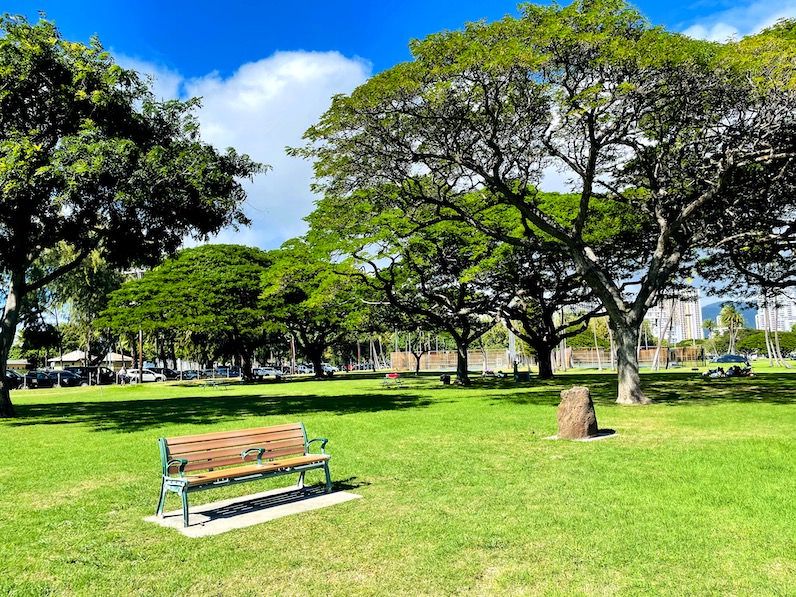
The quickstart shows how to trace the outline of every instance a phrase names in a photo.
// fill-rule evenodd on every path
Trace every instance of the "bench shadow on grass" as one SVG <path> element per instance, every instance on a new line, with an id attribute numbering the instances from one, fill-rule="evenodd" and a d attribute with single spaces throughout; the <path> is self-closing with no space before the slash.
<path id="1" fill-rule="evenodd" d="M 202 511 L 202 514 L 212 520 L 237 517 L 254 511 L 267 510 L 282 505 L 292 504 L 327 495 L 324 484 L 308 486 L 302 489 L 289 489 L 275 493 L 270 493 L 266 495 L 260 495 L 246 499 L 237 499 L 233 503 Z M 351 491 L 370 485 L 368 482 L 360 481 L 354 476 L 347 479 L 333 482 L 331 493 Z"/>
<path id="2" fill-rule="evenodd" d="M 392 392 L 377 396 L 370 394 L 331 396 L 306 395 L 294 396 L 238 395 L 232 389 L 223 395 L 195 396 L 149 400 L 133 400 L 98 402 L 68 402 L 19 405 L 15 407 L 19 417 L 11 423 L 18 426 L 29 425 L 82 423 L 92 425 L 99 431 L 119 431 L 128 432 L 171 424 L 213 424 L 226 420 L 238 419 L 249 416 L 301 415 L 311 413 L 347 414 L 426 407 L 430 404 L 429 400 L 405 392 Z"/>

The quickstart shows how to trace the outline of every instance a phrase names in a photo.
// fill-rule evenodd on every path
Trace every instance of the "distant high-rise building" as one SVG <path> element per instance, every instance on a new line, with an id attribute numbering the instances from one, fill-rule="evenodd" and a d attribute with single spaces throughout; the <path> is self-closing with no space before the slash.
<path id="1" fill-rule="evenodd" d="M 755 327 L 762 330 L 766 329 L 766 310 L 768 310 L 769 324 L 771 331 L 792 331 L 794 325 L 796 325 L 796 291 L 792 290 L 786 294 L 769 300 L 768 308 L 764 308 L 764 302 L 762 296 L 758 301 L 759 308 L 755 317 Z"/>
<path id="2" fill-rule="evenodd" d="M 674 345 L 684 340 L 695 340 L 703 338 L 699 289 L 689 286 L 677 291 L 672 291 L 659 300 L 657 304 L 650 309 L 645 317 L 650 323 L 653 335 L 669 341 L 670 345 Z"/>

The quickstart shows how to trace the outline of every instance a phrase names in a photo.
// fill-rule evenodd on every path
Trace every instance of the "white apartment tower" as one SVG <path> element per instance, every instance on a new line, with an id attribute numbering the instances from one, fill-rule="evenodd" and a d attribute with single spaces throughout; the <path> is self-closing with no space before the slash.
<path id="1" fill-rule="evenodd" d="M 769 325 L 771 332 L 775 330 L 788 332 L 792 330 L 794 325 L 796 325 L 796 291 L 790 290 L 787 294 L 771 299 L 768 306 L 764 308 L 764 302 L 761 296 L 758 300 L 759 307 L 755 319 L 755 328 L 763 330 L 766 328 L 766 310 L 768 310 Z"/>
<path id="2" fill-rule="evenodd" d="M 691 285 L 680 290 L 669 293 L 659 300 L 657 304 L 650 309 L 645 317 L 650 323 L 653 335 L 669 341 L 670 346 L 685 340 L 697 340 L 703 338 L 702 319 L 699 290 Z"/>

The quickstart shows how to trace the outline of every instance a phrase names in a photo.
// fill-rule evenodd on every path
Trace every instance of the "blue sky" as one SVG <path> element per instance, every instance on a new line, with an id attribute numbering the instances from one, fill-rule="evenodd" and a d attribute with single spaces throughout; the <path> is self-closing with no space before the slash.
<path id="1" fill-rule="evenodd" d="M 198 114 L 205 140 L 221 147 L 232 146 L 273 167 L 248 186 L 247 214 L 254 220 L 251 229 L 222 233 L 217 240 L 271 248 L 306 231 L 302 218 L 311 211 L 314 198 L 310 192 L 311 165 L 285 155 L 284 147 L 299 145 L 302 133 L 327 109 L 332 94 L 349 92 L 373 74 L 409 58 L 408 41 L 442 30 L 460 28 L 467 22 L 518 14 L 516 2 L 461 0 L 406 0 L 394 2 L 330 0 L 287 3 L 261 0 L 194 1 L 106 0 L 4 0 L 2 11 L 36 20 L 40 10 L 56 23 L 65 39 L 87 42 L 95 33 L 121 64 L 152 75 L 156 92 L 163 98 L 202 96 L 204 106 Z M 723 40 L 730 36 L 751 34 L 783 17 L 796 17 L 796 0 L 773 2 L 769 0 L 642 0 L 635 4 L 652 23 L 697 37 Z"/>

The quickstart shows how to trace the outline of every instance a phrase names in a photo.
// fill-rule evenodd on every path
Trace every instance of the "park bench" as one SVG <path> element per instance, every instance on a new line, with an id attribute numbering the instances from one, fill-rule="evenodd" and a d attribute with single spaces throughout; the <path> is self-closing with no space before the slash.
<path id="1" fill-rule="evenodd" d="M 179 495 L 182 501 L 184 526 L 188 526 L 188 493 L 289 474 L 299 473 L 297 488 L 304 488 L 305 471 L 323 468 L 326 478 L 326 492 L 331 492 L 331 481 L 328 463 L 330 456 L 325 453 L 327 438 L 316 438 L 308 441 L 303 423 L 298 423 L 159 439 L 162 468 L 162 485 L 156 515 L 162 517 L 166 496 L 170 491 Z M 309 448 L 315 442 L 320 442 L 320 453 L 311 454 Z"/>
<path id="2" fill-rule="evenodd" d="M 206 389 L 212 388 L 213 389 L 227 390 L 230 386 L 237 385 L 241 385 L 245 382 L 240 378 L 207 378 L 202 381 L 202 387 Z"/>
<path id="3" fill-rule="evenodd" d="M 402 386 L 402 381 L 398 373 L 387 373 L 384 378 L 382 382 L 382 386 L 388 387 L 395 386 Z"/>

